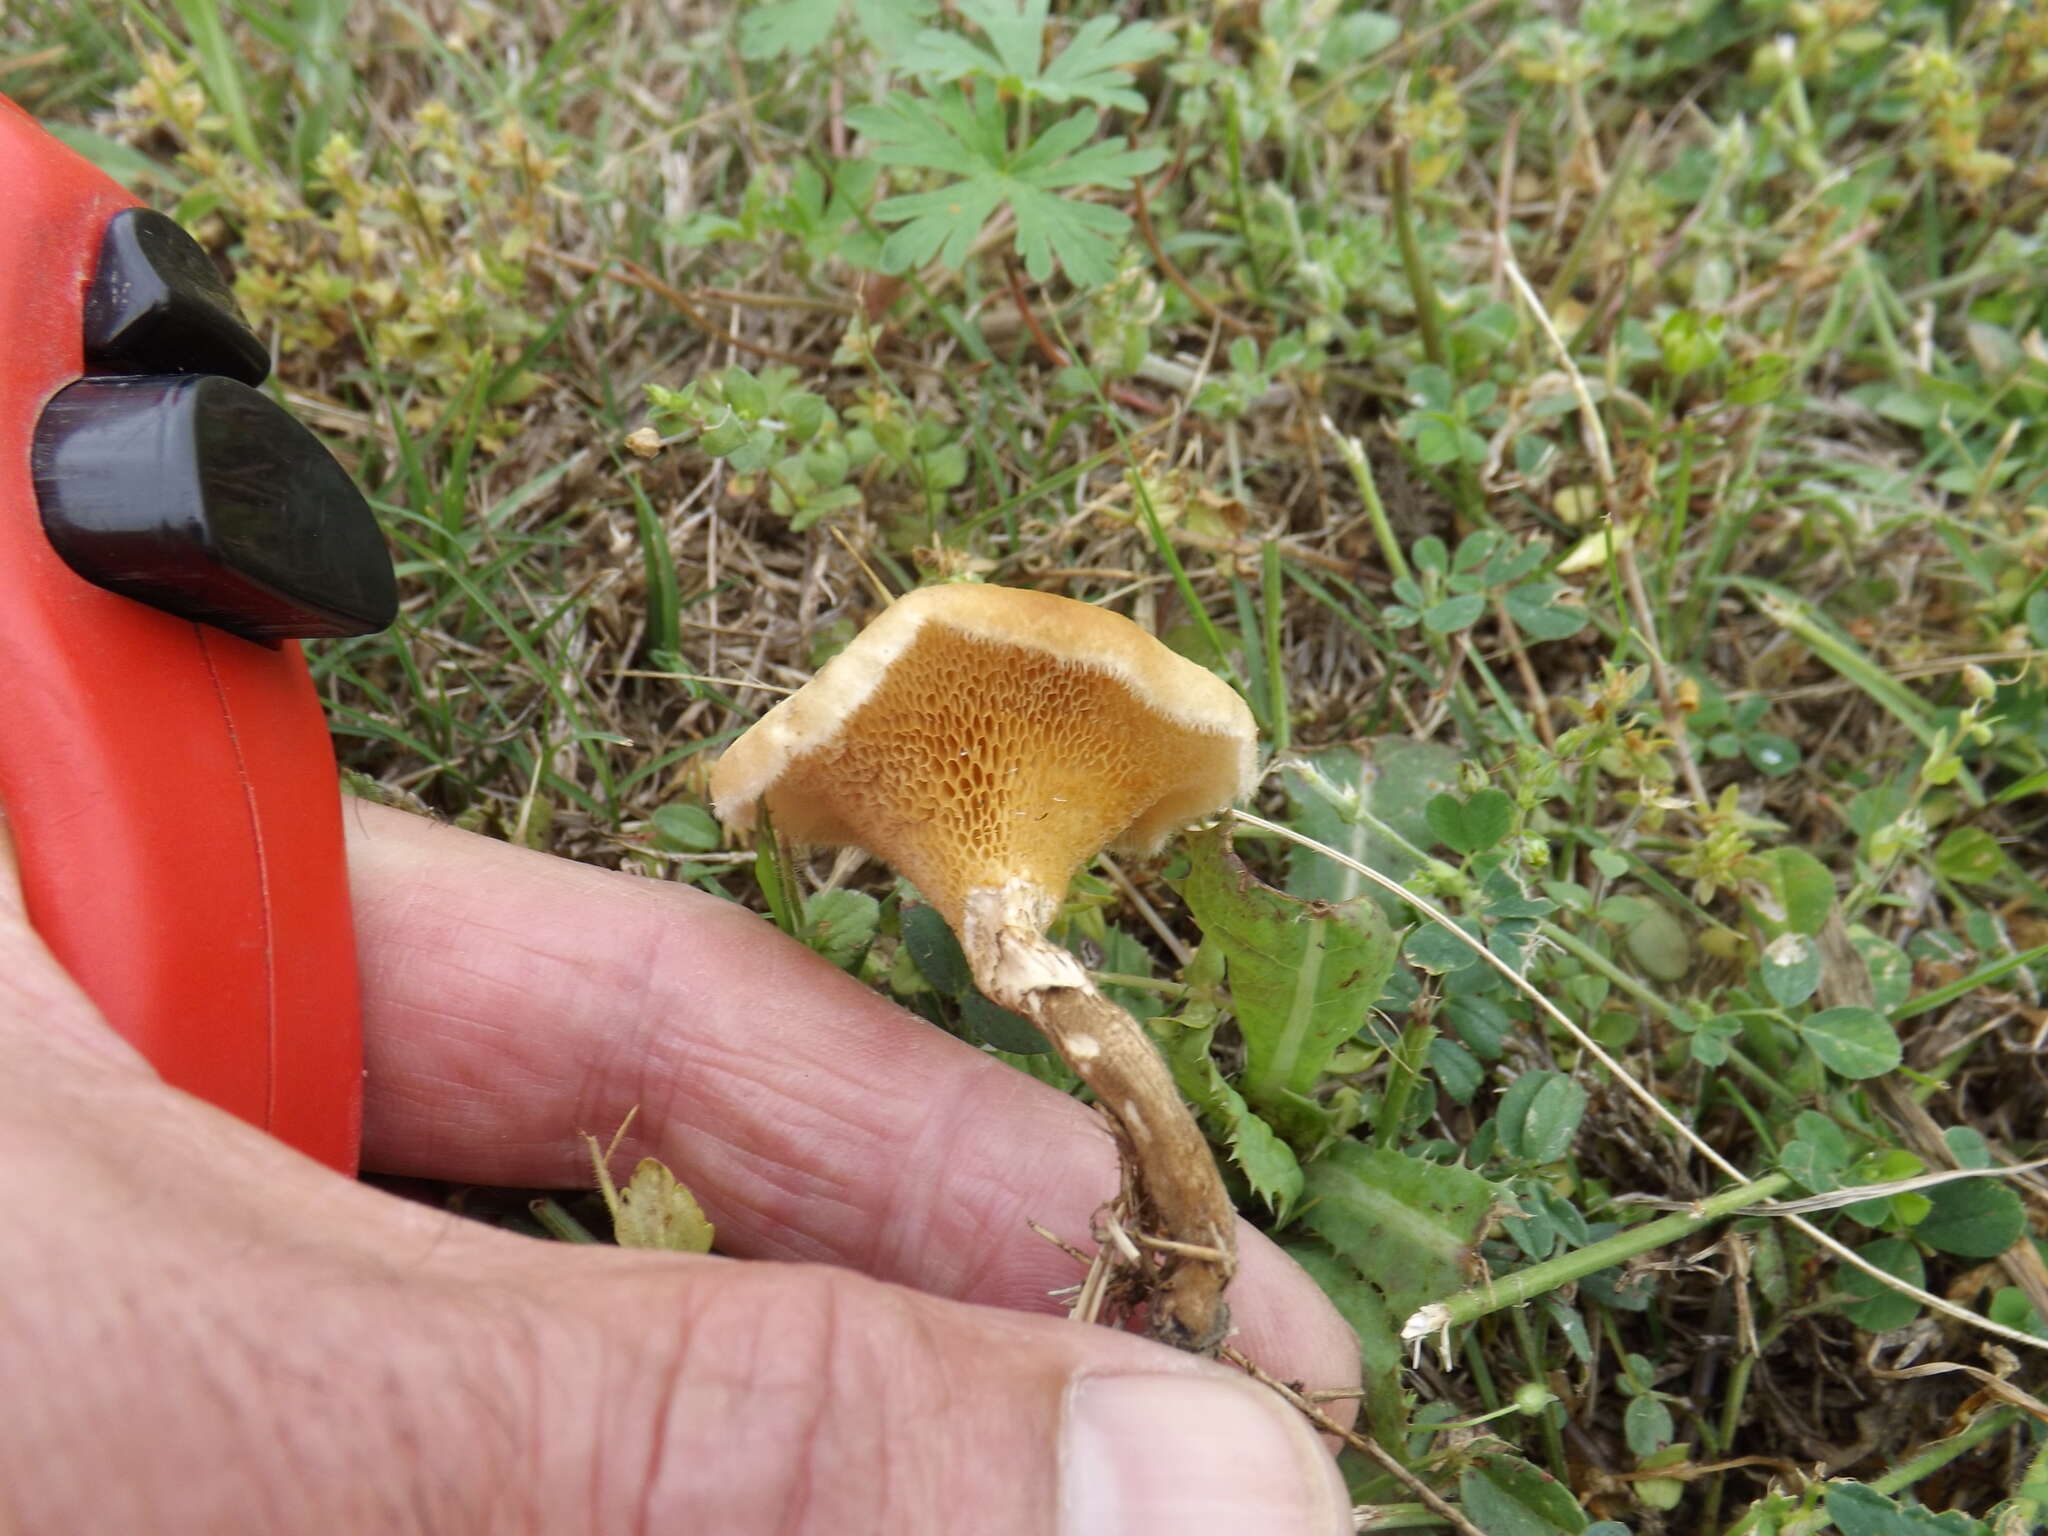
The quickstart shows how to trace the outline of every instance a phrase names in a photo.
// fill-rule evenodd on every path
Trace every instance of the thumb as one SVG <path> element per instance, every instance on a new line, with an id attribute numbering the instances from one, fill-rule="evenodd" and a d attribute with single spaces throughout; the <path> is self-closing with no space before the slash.
<path id="1" fill-rule="evenodd" d="M 629 1444 L 605 1459 L 612 1470 L 649 1469 L 646 1484 L 624 1490 L 648 1527 L 748 1533 L 883 1531 L 902 1536 L 1150 1536 L 1330 1536 L 1352 1530 L 1349 1500 L 1332 1460 L 1306 1422 L 1277 1396 L 1231 1370 L 1113 1331 L 948 1302 L 821 1266 L 653 1261 L 632 1255 L 633 1272 L 602 1288 L 560 1266 L 554 1315 L 597 1309 L 610 1329 L 631 1318 L 629 1356 L 654 1391 L 637 1416 L 650 1439 L 644 1461 Z M 544 1438 L 563 1424 L 621 1423 L 617 1370 L 594 1367 L 532 1426 Z M 567 1497 L 588 1498 L 589 1482 L 572 1474 Z"/>

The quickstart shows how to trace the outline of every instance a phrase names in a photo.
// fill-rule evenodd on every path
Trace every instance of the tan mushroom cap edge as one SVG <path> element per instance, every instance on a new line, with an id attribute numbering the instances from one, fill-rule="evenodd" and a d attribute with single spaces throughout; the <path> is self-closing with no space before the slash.
<path id="1" fill-rule="evenodd" d="M 961 582 L 919 589 L 894 602 L 795 694 L 775 706 L 725 752 L 710 777 L 714 807 L 728 825 L 750 827 L 764 799 L 785 836 L 813 845 L 857 845 L 890 863 L 957 925 L 968 891 L 1022 879 L 1058 895 L 1079 867 L 1105 846 L 1150 853 L 1178 829 L 1247 795 L 1256 780 L 1256 729 L 1248 707 L 1229 686 L 1119 615 L 1073 599 L 1022 589 Z"/>

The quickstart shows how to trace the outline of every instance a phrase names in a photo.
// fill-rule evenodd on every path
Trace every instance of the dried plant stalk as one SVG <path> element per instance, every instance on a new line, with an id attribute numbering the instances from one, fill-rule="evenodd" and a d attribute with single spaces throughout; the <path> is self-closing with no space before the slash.
<path id="1" fill-rule="evenodd" d="M 1018 881 L 1000 889 L 977 889 L 968 896 L 960 938 L 976 983 L 990 1000 L 1031 1020 L 1090 1089 L 1116 1126 L 1131 1181 L 1139 1195 L 1139 1222 L 1158 1264 L 1149 1275 L 1148 1330 L 1154 1338 L 1190 1352 L 1214 1355 L 1229 1333 L 1229 1312 L 1223 1296 L 1236 1267 L 1235 1213 L 1206 1140 L 1178 1091 L 1164 1060 L 1133 1016 L 1102 995 L 1077 959 L 1043 935 L 1055 904 L 1043 889 Z"/>

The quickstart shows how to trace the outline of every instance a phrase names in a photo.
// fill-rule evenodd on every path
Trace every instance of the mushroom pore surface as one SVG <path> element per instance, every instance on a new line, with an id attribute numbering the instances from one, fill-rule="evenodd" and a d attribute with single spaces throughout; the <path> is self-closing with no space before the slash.
<path id="1" fill-rule="evenodd" d="M 1107 844 L 1150 848 L 1169 832 L 1227 801 L 1241 776 L 1245 745 L 1235 735 L 1189 729 L 1148 706 L 1122 679 L 1085 661 L 932 623 L 922 629 L 832 738 L 792 758 L 764 797 L 780 829 L 800 842 L 858 845 L 889 862 L 958 928 L 968 891 L 1021 879 L 1061 893 L 1077 868 Z"/>

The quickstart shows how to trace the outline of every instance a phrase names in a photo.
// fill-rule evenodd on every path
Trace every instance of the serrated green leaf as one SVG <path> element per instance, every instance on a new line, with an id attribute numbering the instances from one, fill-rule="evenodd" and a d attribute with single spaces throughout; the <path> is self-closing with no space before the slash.
<path id="1" fill-rule="evenodd" d="M 1099 129 L 1100 114 L 1082 111 L 1054 122 L 1013 153 L 1003 107 L 992 90 L 971 102 L 957 86 L 947 86 L 927 100 L 895 92 L 876 105 L 848 112 L 848 121 L 870 138 L 869 157 L 884 163 L 926 167 L 961 178 L 944 186 L 886 199 L 874 209 L 878 221 L 902 225 L 882 245 L 884 270 L 903 271 L 936 258 L 960 268 L 988 220 L 1005 204 L 1014 212 L 1016 245 L 1034 279 L 1046 279 L 1056 263 L 1083 285 L 1106 283 L 1114 275 L 1113 260 L 1130 220 L 1119 210 L 1059 195 L 1061 190 L 1095 186 L 1121 189 L 1164 162 L 1163 149 L 1087 143 Z"/>
<path id="2" fill-rule="evenodd" d="M 1359 1340 L 1365 1387 L 1365 1418 L 1373 1435 L 1383 1443 L 1397 1443 L 1409 1431 L 1409 1417 L 1402 1389 L 1407 1350 L 1398 1337 L 1399 1318 L 1392 1318 L 1382 1293 L 1358 1274 L 1355 1268 L 1320 1240 L 1304 1239 L 1285 1244 L 1288 1255 L 1305 1270 L 1337 1308 Z"/>
<path id="3" fill-rule="evenodd" d="M 1131 227 L 1129 218 L 1118 210 L 1065 198 L 1037 188 L 1019 185 L 1011 189 L 1009 201 L 1017 216 L 1016 245 L 1028 273 L 1037 281 L 1047 281 L 1056 265 L 1081 287 L 1106 286 L 1115 276 L 1115 260 L 1123 237 Z"/>
<path id="4" fill-rule="evenodd" d="M 1501 1188 L 1468 1169 L 1430 1162 L 1393 1150 L 1346 1139 L 1338 1141 L 1306 1170 L 1302 1223 L 1329 1242 L 1386 1299 L 1389 1315 L 1404 1320 L 1426 1302 L 1446 1298 L 1470 1283 L 1478 1245 L 1503 1197 Z"/>
<path id="5" fill-rule="evenodd" d="M 1086 22 L 1044 70 L 1036 87 L 1039 94 L 1051 101 L 1086 100 L 1102 106 L 1142 112 L 1147 103 L 1129 84 L 1128 68 L 1173 48 L 1172 35 L 1145 21 L 1126 25 L 1113 16 L 1097 16 Z"/>
<path id="6" fill-rule="evenodd" d="M 975 240 L 1005 198 L 1002 186 L 959 182 L 942 189 L 887 198 L 874 209 L 878 220 L 902 225 L 884 240 L 880 259 L 886 272 L 902 273 L 936 259 L 955 269 L 964 266 Z"/>
<path id="7" fill-rule="evenodd" d="M 1336 905 L 1302 902 L 1260 882 L 1232 850 L 1228 829 L 1219 827 L 1194 835 L 1186 843 L 1191 867 L 1178 886 L 1202 931 L 1205 943 L 1220 947 L 1247 1056 L 1241 1087 L 1249 1103 L 1262 1110 L 1274 1109 L 1281 1093 L 1307 1095 L 1314 1089 L 1332 1054 L 1360 1030 L 1392 971 L 1395 945 L 1384 916 L 1375 904 L 1361 900 Z"/>
<path id="8" fill-rule="evenodd" d="M 1172 47 L 1172 36 L 1147 23 L 1124 25 L 1113 15 L 1097 16 L 1084 23 L 1050 61 L 1043 64 L 1049 7 L 1046 0 L 962 0 L 958 7 L 961 18 L 980 28 L 991 46 L 983 48 L 954 33 L 934 28 L 921 33 L 899 58 L 905 70 L 947 82 L 979 74 L 1019 100 L 1044 100 L 1059 104 L 1079 100 L 1136 111 L 1144 109 L 1144 99 L 1133 89 L 1125 69 Z"/>
<path id="9" fill-rule="evenodd" d="M 1234 1162 L 1243 1171 L 1253 1191 L 1261 1197 L 1283 1225 L 1290 1218 L 1301 1197 L 1305 1179 L 1295 1152 L 1279 1134 L 1247 1105 L 1242 1096 L 1224 1082 L 1219 1098 L 1226 1127 L 1225 1138 Z"/>
<path id="10" fill-rule="evenodd" d="M 1001 165 L 1008 153 L 1005 121 L 998 103 L 990 101 L 978 108 L 956 89 L 949 89 L 927 99 L 896 92 L 871 105 L 847 110 L 846 121 L 869 140 L 866 157 L 878 163 L 916 166 L 967 177 Z"/>
<path id="11" fill-rule="evenodd" d="M 1890 1021 L 1872 1009 L 1855 1006 L 1834 1007 L 1796 1023 L 1797 1030 L 1829 1069 L 1846 1078 L 1858 1080 L 1879 1076 L 1898 1067 L 1902 1059 L 1901 1045 Z"/>

